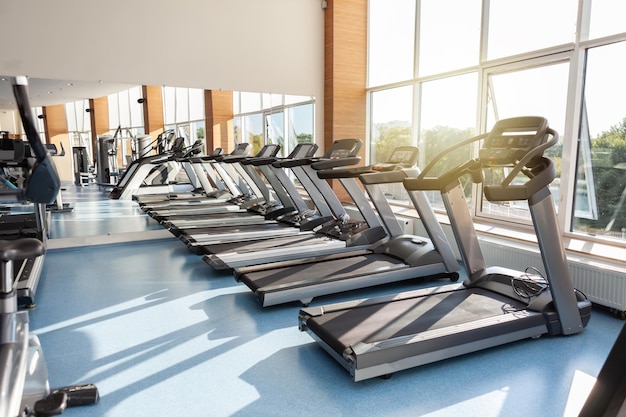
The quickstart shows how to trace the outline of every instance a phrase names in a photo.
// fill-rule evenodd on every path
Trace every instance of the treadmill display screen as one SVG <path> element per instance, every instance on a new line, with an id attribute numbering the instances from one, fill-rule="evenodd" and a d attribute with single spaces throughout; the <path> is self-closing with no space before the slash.
<path id="1" fill-rule="evenodd" d="M 418 147 L 404 146 L 395 149 L 387 161 L 383 163 L 377 163 L 371 168 L 377 171 L 387 171 L 404 168 L 410 168 L 416 165 L 418 156 Z"/>
<path id="2" fill-rule="evenodd" d="M 417 152 L 410 150 L 395 150 L 389 159 L 388 163 L 394 164 L 405 165 L 413 165 L 416 161 Z"/>
<path id="3" fill-rule="evenodd" d="M 546 130 L 548 126 L 545 118 L 537 117 L 521 117 L 523 118 L 507 119 L 497 123 L 486 138 L 480 152 L 480 158 L 483 163 L 489 165 L 501 165 L 514 164 L 522 158 L 531 150 L 544 143 L 547 139 Z"/>

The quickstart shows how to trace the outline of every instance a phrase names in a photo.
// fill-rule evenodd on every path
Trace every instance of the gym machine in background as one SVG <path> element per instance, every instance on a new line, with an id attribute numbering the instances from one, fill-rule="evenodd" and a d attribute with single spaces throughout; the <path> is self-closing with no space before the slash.
<path id="1" fill-rule="evenodd" d="M 13 286 L 13 274 L 14 262 L 43 255 L 46 247 L 42 241 L 34 238 L 23 238 L 12 240 L 0 240 L 0 370 L 0 417 L 9 417 L 50 416 L 59 414 L 68 406 L 92 404 L 99 400 L 98 388 L 91 384 L 67 387 L 50 391 L 46 366 L 41 346 L 37 336 L 29 333 L 29 316 L 27 310 L 18 311 L 17 294 Z M 17 77 L 12 80 L 14 93 L 24 128 L 34 159 L 28 173 L 24 188 L 5 190 L 0 194 L 0 198 L 7 198 L 32 201 L 37 204 L 48 204 L 54 202 L 60 188 L 60 180 L 50 156 L 40 139 L 35 125 L 28 95 L 28 85 L 26 77 Z"/>

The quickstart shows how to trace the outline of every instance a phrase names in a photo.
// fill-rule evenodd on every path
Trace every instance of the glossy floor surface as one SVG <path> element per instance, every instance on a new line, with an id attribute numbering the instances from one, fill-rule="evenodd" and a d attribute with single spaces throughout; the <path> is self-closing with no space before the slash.
<path id="1" fill-rule="evenodd" d="M 216 272 L 175 238 L 167 238 L 49 250 L 46 257 L 35 309 L 30 311 L 31 327 L 40 337 L 46 357 L 52 386 L 91 382 L 98 385 L 102 399 L 97 405 L 66 410 L 63 415 L 87 417 L 194 416 L 437 416 L 491 417 L 500 416 L 575 416 L 591 387 L 623 323 L 602 310 L 594 310 L 589 326 L 579 335 L 528 340 L 397 373 L 389 379 L 371 379 L 357 383 L 306 334 L 297 330 L 298 303 L 261 308 L 248 288 L 236 282 L 230 273 Z M 130 202 L 123 203 L 103 199 L 103 193 L 94 187 L 75 190 L 69 185 L 65 198 L 75 206 L 73 213 L 52 214 L 51 237 L 66 238 L 93 233 L 139 232 L 157 227 Z M 436 283 L 412 282 L 314 299 L 312 305 L 398 292 Z"/>

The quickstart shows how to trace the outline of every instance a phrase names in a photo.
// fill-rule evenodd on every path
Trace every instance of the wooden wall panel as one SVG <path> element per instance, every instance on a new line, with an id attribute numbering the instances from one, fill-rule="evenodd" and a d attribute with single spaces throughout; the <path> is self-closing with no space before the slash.
<path id="1" fill-rule="evenodd" d="M 367 46 L 367 1 L 359 0 L 329 0 L 325 16 L 325 76 L 324 119 L 324 147 L 327 148 L 334 140 L 344 138 L 358 138 L 365 141 L 366 127 L 366 90 Z M 334 189 L 343 201 L 347 198 L 341 186 L 337 185 Z M 365 154 L 365 143 L 359 154 L 364 160 Z"/>
<path id="2" fill-rule="evenodd" d="M 108 101 L 108 97 L 99 97 L 101 98 L 89 99 L 90 118 L 91 126 L 92 156 L 92 161 L 97 161 L 98 143 L 98 136 L 102 135 L 109 134 L 109 122 Z"/>
<path id="3" fill-rule="evenodd" d="M 234 148 L 233 117 L 233 93 L 229 91 L 205 90 L 206 148 L 206 152 L 209 153 L 214 149 L 218 147 L 222 148 L 225 153 L 230 153 Z"/>
<path id="4" fill-rule="evenodd" d="M 325 32 L 326 36 L 325 49 L 325 135 L 324 142 L 326 146 L 335 139 L 351 137 L 364 139 L 366 131 L 366 76 L 367 54 L 367 2 L 360 0 L 330 0 L 326 12 Z"/>
<path id="5" fill-rule="evenodd" d="M 164 130 L 164 114 L 163 107 L 162 88 L 159 86 L 142 86 L 142 93 L 144 100 L 143 104 L 144 122 L 144 127 L 145 133 L 150 135 L 154 141 Z"/>
<path id="6" fill-rule="evenodd" d="M 53 159 L 61 180 L 64 181 L 73 181 L 72 156 L 71 147 L 69 137 L 65 105 L 44 106 L 42 112 L 44 119 L 44 125 L 46 137 L 46 143 L 55 144 L 59 153 L 63 148 L 66 152 L 64 156 L 58 156 Z"/>

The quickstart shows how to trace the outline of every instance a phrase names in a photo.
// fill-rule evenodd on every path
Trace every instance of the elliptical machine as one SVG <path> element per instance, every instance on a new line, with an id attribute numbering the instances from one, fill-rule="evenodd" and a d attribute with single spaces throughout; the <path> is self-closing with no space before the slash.
<path id="1" fill-rule="evenodd" d="M 0 417 L 37 417 L 57 415 L 69 406 L 92 404 L 98 401 L 99 395 L 96 386 L 91 384 L 66 387 L 50 391 L 47 370 L 38 336 L 29 333 L 29 320 L 28 311 L 18 311 L 17 302 L 17 293 L 13 286 L 13 262 L 42 255 L 45 251 L 44 242 L 34 238 L 24 238 L 10 241 L 0 241 Z M 25 76 L 13 78 L 13 89 L 25 132 L 35 160 L 30 168 L 23 188 L 0 192 L 0 199 L 30 200 L 34 203 L 48 204 L 55 201 L 60 188 L 60 181 L 53 163 L 36 129 L 28 95 L 28 84 Z"/>

